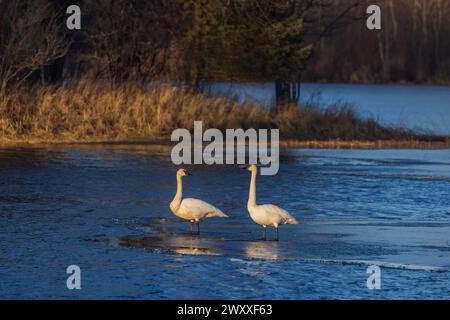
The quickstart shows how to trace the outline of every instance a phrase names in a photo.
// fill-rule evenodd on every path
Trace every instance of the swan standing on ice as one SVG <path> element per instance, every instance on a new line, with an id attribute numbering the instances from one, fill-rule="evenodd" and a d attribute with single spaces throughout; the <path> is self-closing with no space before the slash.
<path id="1" fill-rule="evenodd" d="M 170 208 L 173 213 L 177 216 L 183 219 L 191 221 L 191 227 L 190 231 L 192 235 L 193 229 L 193 224 L 196 223 L 197 225 L 197 234 L 200 234 L 200 221 L 207 218 L 216 217 L 229 217 L 217 208 L 201 200 L 189 198 L 185 199 L 182 199 L 182 177 L 188 175 L 192 175 L 184 169 L 179 169 L 176 174 L 177 182 L 177 191 L 174 198 L 170 204 Z"/>
<path id="2" fill-rule="evenodd" d="M 256 181 L 257 169 L 256 165 L 250 165 L 246 168 L 251 172 L 251 180 L 250 184 L 249 197 L 247 206 L 250 216 L 255 223 L 262 225 L 263 231 L 263 240 L 266 240 L 266 226 L 273 226 L 276 231 L 276 242 L 279 238 L 278 229 L 279 225 L 284 224 L 298 224 L 298 221 L 293 217 L 286 211 L 282 209 L 277 206 L 271 204 L 261 205 L 256 205 Z"/>

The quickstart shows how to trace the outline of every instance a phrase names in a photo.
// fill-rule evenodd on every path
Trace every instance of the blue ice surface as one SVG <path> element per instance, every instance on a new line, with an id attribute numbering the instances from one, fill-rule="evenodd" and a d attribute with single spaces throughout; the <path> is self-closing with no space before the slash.
<path id="1" fill-rule="evenodd" d="M 196 197 L 210 202 L 230 215 L 230 219 L 211 219 L 201 224 L 201 236 L 189 236 L 189 225 L 171 214 L 168 205 L 174 195 L 176 166 L 172 165 L 167 148 L 142 145 L 62 146 L 23 148 L 4 148 L 0 150 L 0 299 L 38 299 L 334 299 L 450 299 L 450 150 L 312 150 L 292 149 L 282 151 L 280 171 L 276 176 L 257 176 L 257 203 L 274 203 L 287 210 L 299 220 L 300 225 L 280 226 L 281 241 L 261 241 L 261 228 L 251 221 L 246 209 L 249 180 L 249 173 L 236 166 L 191 166 L 192 176 L 184 178 L 185 197 Z M 66 269 L 70 264 L 81 267 L 81 290 L 68 290 Z M 367 267 L 374 264 L 381 266 L 381 290 L 367 289 Z M 268 238 L 273 239 L 273 229 L 268 229 Z"/>

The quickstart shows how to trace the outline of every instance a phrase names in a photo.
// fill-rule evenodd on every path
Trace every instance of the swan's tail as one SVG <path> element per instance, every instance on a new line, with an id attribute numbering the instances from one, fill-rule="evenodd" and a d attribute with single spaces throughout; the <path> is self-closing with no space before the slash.
<path id="1" fill-rule="evenodd" d="M 291 217 L 286 220 L 286 224 L 299 224 L 299 221 L 292 217 Z"/>
<path id="2" fill-rule="evenodd" d="M 228 218 L 229 216 L 220 211 L 216 211 L 214 212 L 208 213 L 207 217 L 209 218 L 213 217 Z"/>

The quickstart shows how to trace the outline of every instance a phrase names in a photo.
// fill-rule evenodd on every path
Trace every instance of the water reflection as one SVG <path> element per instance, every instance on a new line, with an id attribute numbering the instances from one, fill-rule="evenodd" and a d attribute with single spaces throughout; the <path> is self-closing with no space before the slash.
<path id="1" fill-rule="evenodd" d="M 189 236 L 177 235 L 173 235 L 169 237 L 148 236 L 138 237 L 126 236 L 119 238 L 119 245 L 124 247 L 148 249 L 154 251 L 165 251 L 185 255 L 221 255 L 215 248 L 214 244 L 203 241 L 198 238 L 196 238 Z"/>
<path id="2" fill-rule="evenodd" d="M 173 234 L 167 237 L 157 236 L 123 236 L 118 239 L 118 245 L 123 247 L 148 249 L 154 251 L 160 251 L 185 255 L 201 255 L 218 256 L 226 254 L 231 254 L 235 256 L 242 256 L 253 259 L 276 260 L 287 258 L 282 253 L 280 242 L 272 241 L 220 241 L 220 239 L 182 235 L 177 235 Z"/>
<path id="3" fill-rule="evenodd" d="M 281 258 L 280 250 L 279 246 L 279 242 L 271 241 L 261 241 L 257 242 L 248 242 L 244 244 L 245 257 L 256 259 L 277 260 Z"/>

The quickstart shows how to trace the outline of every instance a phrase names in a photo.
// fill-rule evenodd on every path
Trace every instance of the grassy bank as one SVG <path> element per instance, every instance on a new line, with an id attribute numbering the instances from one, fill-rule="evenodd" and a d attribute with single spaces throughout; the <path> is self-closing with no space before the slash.
<path id="1" fill-rule="evenodd" d="M 0 97 L 0 134 L 3 143 L 66 142 L 86 142 L 166 140 L 175 128 L 193 128 L 193 120 L 202 120 L 205 128 L 212 127 L 220 129 L 233 128 L 278 128 L 285 145 L 316 147 L 320 146 L 341 147 L 361 144 L 374 146 L 403 144 L 418 145 L 432 141 L 449 144 L 448 139 L 417 135 L 407 130 L 383 127 L 372 119 L 360 119 L 350 107 L 344 104 L 330 106 L 324 110 L 313 105 L 301 106 L 287 106 L 276 109 L 262 109 L 255 103 L 245 102 L 239 103 L 232 99 L 210 97 L 200 94 L 193 94 L 177 88 L 166 86 L 155 86 L 145 90 L 136 85 L 126 85 L 113 88 L 100 84 L 84 83 L 63 88 L 59 87 L 39 87 L 28 89 L 16 90 Z"/>

